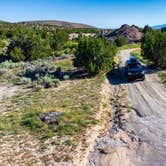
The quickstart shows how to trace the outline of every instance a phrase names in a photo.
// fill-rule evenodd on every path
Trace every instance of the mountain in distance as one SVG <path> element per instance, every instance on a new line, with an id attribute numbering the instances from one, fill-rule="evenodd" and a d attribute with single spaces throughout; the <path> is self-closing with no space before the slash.
<path id="1" fill-rule="evenodd" d="M 0 19 L 0 24 L 10 24 L 10 22 L 5 21 L 1 20 Z"/>
<path id="2" fill-rule="evenodd" d="M 161 24 L 163 25 L 157 25 L 151 27 L 154 29 L 158 29 L 165 28 L 166 26 L 166 24 Z"/>
<path id="3" fill-rule="evenodd" d="M 47 25 L 63 28 L 97 28 L 90 25 L 79 23 L 74 23 L 65 21 L 49 20 L 37 20 L 35 21 L 28 21 L 18 22 L 19 24 L 26 25 Z"/>

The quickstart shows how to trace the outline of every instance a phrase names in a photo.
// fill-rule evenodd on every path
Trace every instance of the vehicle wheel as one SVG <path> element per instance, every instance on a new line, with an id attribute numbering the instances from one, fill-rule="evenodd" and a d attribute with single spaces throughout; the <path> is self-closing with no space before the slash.
<path id="1" fill-rule="evenodd" d="M 145 76 L 142 76 L 142 81 L 146 80 L 145 79 Z"/>
<path id="2" fill-rule="evenodd" d="M 128 77 L 128 82 L 131 82 L 132 80 L 132 79 Z"/>

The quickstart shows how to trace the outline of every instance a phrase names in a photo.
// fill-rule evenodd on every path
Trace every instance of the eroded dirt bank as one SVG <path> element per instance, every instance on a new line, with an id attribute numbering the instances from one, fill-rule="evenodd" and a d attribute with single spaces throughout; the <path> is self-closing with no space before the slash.
<path id="1" fill-rule="evenodd" d="M 111 103 L 112 109 L 114 113 L 112 122 L 107 132 L 99 137 L 96 141 L 96 145 L 94 150 L 89 157 L 89 161 L 87 165 L 94 166 L 134 166 L 166 166 L 166 90 L 164 86 L 160 84 L 159 79 L 157 76 L 157 71 L 156 71 L 145 66 L 146 78 L 144 82 L 140 81 L 128 83 L 124 75 L 124 65 L 125 61 L 129 58 L 131 50 L 125 50 L 120 52 L 121 64 L 120 68 L 116 71 L 114 76 L 108 76 L 111 84 L 111 94 L 112 98 Z"/>

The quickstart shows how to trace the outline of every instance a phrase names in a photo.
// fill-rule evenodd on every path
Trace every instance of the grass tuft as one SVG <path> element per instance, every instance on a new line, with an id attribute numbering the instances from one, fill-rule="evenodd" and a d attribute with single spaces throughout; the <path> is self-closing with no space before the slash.
<path id="1" fill-rule="evenodd" d="M 159 77 L 160 77 L 162 82 L 165 84 L 166 84 L 166 71 L 162 71 L 161 73 L 160 71 Z"/>
<path id="2" fill-rule="evenodd" d="M 140 48 L 141 44 L 139 43 L 135 43 L 131 44 L 127 44 L 121 47 L 119 47 L 119 50 L 130 49 L 136 48 Z"/>

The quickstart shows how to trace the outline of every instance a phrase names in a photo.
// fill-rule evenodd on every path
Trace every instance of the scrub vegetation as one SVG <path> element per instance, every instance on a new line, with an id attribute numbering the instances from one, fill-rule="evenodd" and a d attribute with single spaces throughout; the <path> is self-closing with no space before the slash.
<path id="1" fill-rule="evenodd" d="M 103 120 L 99 116 L 101 114 L 101 103 L 102 99 L 101 92 L 105 77 L 104 73 L 112 69 L 116 52 L 116 47 L 107 42 L 105 39 L 98 37 L 85 37 L 81 36 L 77 39 L 69 40 L 68 36 L 74 30 L 57 29 L 53 31 L 44 28 L 42 29 L 35 27 L 27 27 L 19 25 L 5 25 L 0 28 L 0 82 L 0 91 L 4 92 L 0 98 L 0 133 L 1 149 L 5 155 L 3 159 L 8 161 L 8 156 L 12 157 L 9 160 L 14 162 L 16 156 L 18 155 L 14 147 L 22 141 L 27 148 L 31 148 L 31 143 L 34 142 L 33 151 L 23 154 L 19 151 L 28 161 L 20 160 L 24 164 L 30 161 L 35 163 L 38 156 L 33 154 L 34 151 L 42 156 L 42 162 L 46 164 L 50 161 L 47 155 L 47 151 L 54 157 L 54 161 L 58 162 L 72 160 L 76 147 L 81 146 L 84 150 L 87 145 L 86 140 L 87 138 L 86 133 L 99 124 Z M 87 66 L 85 59 L 83 64 L 78 59 L 79 55 L 85 56 L 86 52 L 91 58 L 87 61 Z M 5 144 L 10 146 L 9 150 L 4 151 Z M 80 35 L 84 30 L 80 28 Z M 7 92 L 2 91 L 4 87 Z M 84 46 L 88 43 L 88 47 Z M 92 67 L 88 67 L 90 63 Z M 81 49 L 82 46 L 86 49 Z M 91 31 L 88 29 L 88 33 Z"/>
<path id="2" fill-rule="evenodd" d="M 166 36 L 166 32 L 164 31 L 158 30 L 154 30 L 146 26 L 144 32 L 145 30 L 145 35 L 142 42 L 141 46 L 142 52 L 142 56 L 148 59 L 153 62 L 154 62 L 155 65 L 158 66 L 165 68 L 166 66 Z"/>

